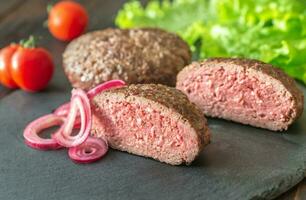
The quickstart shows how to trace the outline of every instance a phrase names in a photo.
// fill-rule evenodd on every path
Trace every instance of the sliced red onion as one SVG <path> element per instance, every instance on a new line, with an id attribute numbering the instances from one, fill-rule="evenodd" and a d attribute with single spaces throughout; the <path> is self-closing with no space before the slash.
<path id="1" fill-rule="evenodd" d="M 125 82 L 120 80 L 112 80 L 99 85 L 91 90 L 86 94 L 82 89 L 76 89 L 72 90 L 72 94 L 71 101 L 62 105 L 54 111 L 54 113 L 39 118 L 29 124 L 26 128 L 24 132 L 25 143 L 32 148 L 43 150 L 56 149 L 63 147 L 69 147 L 69 157 L 76 162 L 83 163 L 87 163 L 95 161 L 101 158 L 108 150 L 108 144 L 103 140 L 89 136 L 92 123 L 91 107 L 89 99 L 92 98 L 99 93 L 105 90 L 116 87 L 121 87 L 125 85 Z M 40 132 L 45 129 L 56 125 L 61 125 L 61 128 L 49 139 L 45 139 L 38 136 Z M 72 133 L 74 128 L 80 128 L 78 134 L 74 135 Z"/>
<path id="2" fill-rule="evenodd" d="M 102 139 L 89 136 L 86 140 L 85 142 L 78 146 L 69 148 L 68 153 L 69 157 L 74 161 L 78 163 L 90 163 L 98 160 L 104 156 L 108 150 L 108 146 L 106 142 Z"/>
<path id="3" fill-rule="evenodd" d="M 56 115 L 66 117 L 68 116 L 70 108 L 70 102 L 66 102 L 68 103 L 65 103 L 56 109 L 53 113 Z M 81 126 L 81 122 L 79 113 L 78 112 L 77 117 L 75 121 L 74 128 L 80 128 Z"/>
<path id="4" fill-rule="evenodd" d="M 116 87 L 121 87 L 125 85 L 126 85 L 124 81 L 120 80 L 112 80 L 103 83 L 99 85 L 87 92 L 87 96 L 91 99 L 92 98 L 99 93 L 106 90 Z M 60 116 L 67 116 L 69 112 L 70 108 L 70 102 L 67 102 L 57 108 L 53 113 Z"/>
<path id="5" fill-rule="evenodd" d="M 75 89 L 73 90 L 72 91 L 72 96 L 71 100 L 69 113 L 65 121 L 61 128 L 57 133 L 53 135 L 53 138 L 61 145 L 67 147 L 73 147 L 79 145 L 85 141 L 89 135 L 91 129 L 92 119 L 90 104 L 89 100 L 86 94 L 83 90 L 79 89 Z M 78 111 L 79 113 L 81 122 L 81 126 L 79 131 L 77 135 L 72 135 L 73 129 L 75 126 L 78 116 Z"/>
<path id="6" fill-rule="evenodd" d="M 121 87 L 127 84 L 124 81 L 120 80 L 110 80 L 112 81 L 108 81 L 103 83 L 88 91 L 87 94 L 90 99 L 92 98 L 96 95 L 103 91 L 113 88 L 117 87 Z"/>
<path id="7" fill-rule="evenodd" d="M 58 144 L 55 140 L 51 138 L 49 139 L 42 138 L 38 136 L 41 131 L 47 128 L 49 128 L 53 126 L 60 125 L 64 123 L 64 118 L 53 114 L 49 114 L 41 117 L 35 120 L 28 125 L 24 131 L 23 135 L 25 139 L 25 143 L 29 146 L 36 149 L 43 150 L 49 150 L 58 149 L 62 147 L 62 146 Z"/>
<path id="8" fill-rule="evenodd" d="M 62 116 L 66 117 L 68 115 L 70 108 L 70 102 L 68 102 L 60 106 L 53 112 L 55 115 Z"/>

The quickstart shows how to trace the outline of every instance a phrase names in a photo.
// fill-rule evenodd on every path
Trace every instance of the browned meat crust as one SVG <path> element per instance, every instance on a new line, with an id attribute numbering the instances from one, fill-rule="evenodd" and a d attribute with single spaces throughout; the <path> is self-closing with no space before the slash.
<path id="1" fill-rule="evenodd" d="M 81 88 L 87 90 L 97 85 L 102 82 L 113 79 L 121 79 L 129 83 L 159 83 L 174 86 L 176 79 L 176 74 L 186 65 L 190 63 L 191 59 L 191 53 L 187 44 L 180 38 L 177 35 L 158 29 L 149 28 L 145 29 L 127 29 L 125 30 L 108 28 L 108 29 L 88 33 L 72 41 L 67 47 L 63 55 L 63 67 L 66 74 L 73 87 Z"/>

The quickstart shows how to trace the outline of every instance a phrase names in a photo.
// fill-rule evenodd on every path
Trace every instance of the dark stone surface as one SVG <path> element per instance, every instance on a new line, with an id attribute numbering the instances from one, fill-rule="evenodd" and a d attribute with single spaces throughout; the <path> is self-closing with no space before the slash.
<path id="1" fill-rule="evenodd" d="M 96 163 L 88 165 L 79 165 L 72 162 L 68 157 L 66 150 L 50 151 L 38 151 L 24 146 L 22 132 L 27 123 L 39 116 L 48 113 L 58 105 L 68 99 L 69 93 L 68 83 L 62 76 L 58 75 L 55 83 L 45 93 L 29 94 L 18 90 L 3 99 L 0 105 L 0 125 L 1 129 L 0 140 L 0 199 L 55 199 L 93 199 L 192 199 L 244 199 L 259 199 L 265 197 L 275 197 L 296 184 L 304 177 L 306 150 L 306 118 L 305 111 L 302 118 L 285 133 L 277 133 L 225 121 L 221 120 L 208 120 L 212 131 L 212 142 L 203 152 L 199 158 L 190 166 L 172 166 L 160 163 L 156 161 L 116 151 L 110 151 L 104 159 Z"/>
<path id="2" fill-rule="evenodd" d="M 104 159 L 96 163 L 88 165 L 79 165 L 72 162 L 68 157 L 66 150 L 52 151 L 36 151 L 24 145 L 22 133 L 26 124 L 37 117 L 48 113 L 62 103 L 69 99 L 70 87 L 61 68 L 61 54 L 66 45 L 51 38 L 46 29 L 38 28 L 33 28 L 32 32 L 37 35 L 46 35 L 41 44 L 51 50 L 57 66 L 56 73 L 48 89 L 40 93 L 27 93 L 17 90 L 2 98 L 0 104 L 0 199 L 10 200 L 29 199 L 39 200 L 44 199 L 56 200 L 60 199 L 71 200 L 88 199 L 92 200 L 109 199 L 171 199 L 175 200 L 184 199 L 255 199 L 272 198 L 284 192 L 304 178 L 306 159 L 306 114 L 286 132 L 282 133 L 277 133 L 221 120 L 210 119 L 209 123 L 212 131 L 212 142 L 191 166 L 171 166 L 149 159 L 111 150 Z M 90 29 L 104 28 L 110 25 L 118 6 L 102 7 L 106 4 L 111 4 L 112 0 L 91 3 L 87 7 L 93 15 Z M 42 23 L 44 19 L 40 18 L 37 22 Z M 97 16 L 99 12 L 103 18 Z M 3 39 L 0 43 L 6 43 Z M 306 90 L 303 86 L 304 95 Z"/>

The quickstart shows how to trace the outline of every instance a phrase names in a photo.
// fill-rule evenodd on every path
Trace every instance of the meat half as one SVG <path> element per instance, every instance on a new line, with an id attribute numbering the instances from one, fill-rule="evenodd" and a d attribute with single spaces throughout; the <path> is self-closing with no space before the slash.
<path id="1" fill-rule="evenodd" d="M 203 113 L 192 103 L 188 99 L 181 91 L 163 85 L 147 84 L 137 84 L 109 90 L 101 93 L 94 97 L 92 101 L 93 109 L 93 123 L 92 134 L 97 137 L 102 137 L 107 141 L 112 148 L 142 156 L 149 157 L 172 165 L 187 164 L 191 163 L 201 151 L 205 145 L 209 143 L 210 136 L 206 120 Z"/>
<path id="2" fill-rule="evenodd" d="M 271 65 L 256 60 L 242 59 L 237 58 L 233 59 L 229 58 L 212 58 L 200 63 L 196 62 L 191 64 L 183 69 L 178 75 L 176 88 L 184 92 L 189 98 L 193 102 L 201 108 L 205 115 L 213 117 L 217 117 L 271 130 L 278 131 L 285 130 L 302 114 L 304 101 L 303 93 L 299 90 L 294 80 L 288 76 L 281 70 Z"/>

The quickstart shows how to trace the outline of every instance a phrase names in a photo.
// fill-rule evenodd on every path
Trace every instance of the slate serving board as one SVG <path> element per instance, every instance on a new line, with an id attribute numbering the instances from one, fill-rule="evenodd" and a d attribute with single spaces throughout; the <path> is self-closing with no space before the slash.
<path id="1" fill-rule="evenodd" d="M 191 166 L 171 166 L 149 159 L 140 157 L 117 151 L 110 151 L 104 159 L 96 163 L 88 165 L 79 165 L 70 161 L 66 150 L 52 151 L 37 151 L 24 146 L 22 132 L 26 124 L 33 119 L 49 112 L 58 105 L 68 99 L 69 93 L 68 84 L 63 77 L 57 76 L 58 83 L 54 84 L 47 92 L 36 94 L 29 94 L 19 91 L 1 100 L 0 109 L 0 125 L 1 129 L 0 140 L 0 199 L 75 199 L 175 199 L 253 199 L 272 198 L 284 192 L 304 178 L 306 154 L 306 117 L 305 112 L 300 120 L 296 123 L 285 133 L 276 133 L 268 131 L 221 120 L 209 119 L 209 125 L 212 131 L 212 142 Z"/>
<path id="2" fill-rule="evenodd" d="M 191 166 L 171 166 L 149 159 L 111 150 L 104 159 L 96 163 L 88 165 L 79 165 L 72 162 L 68 157 L 66 150 L 52 151 L 37 151 L 24 146 L 22 132 L 27 123 L 36 118 L 47 113 L 69 99 L 71 89 L 60 67 L 61 55 L 65 45 L 49 37 L 44 40 L 42 45 L 48 48 L 54 56 L 57 67 L 56 73 L 48 89 L 44 92 L 31 94 L 16 90 L 0 100 L 0 199 L 12 200 L 21 199 L 29 200 L 54 199 L 76 200 L 87 199 L 93 200 L 140 199 L 167 199 L 171 200 L 190 199 L 269 199 L 277 196 L 284 192 L 304 178 L 306 166 L 306 115 L 304 110 L 303 116 L 286 132 L 277 133 L 221 120 L 209 119 L 209 125 L 212 131 L 212 142 Z M 107 12 L 112 13 L 104 16 L 105 23 L 100 28 L 111 26 L 112 18 L 118 7 L 113 7 Z M 47 31 L 40 28 L 33 31 L 47 36 Z M 305 95 L 306 95 L 306 88 L 301 86 Z M 91 20 L 97 24 L 96 18 Z"/>

